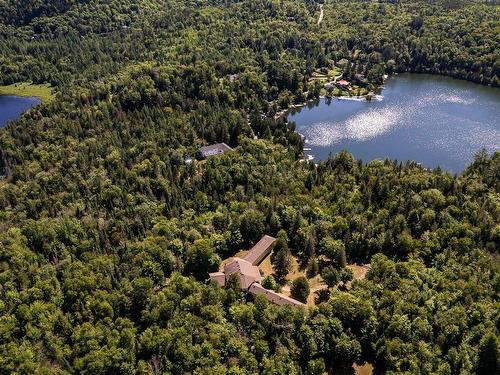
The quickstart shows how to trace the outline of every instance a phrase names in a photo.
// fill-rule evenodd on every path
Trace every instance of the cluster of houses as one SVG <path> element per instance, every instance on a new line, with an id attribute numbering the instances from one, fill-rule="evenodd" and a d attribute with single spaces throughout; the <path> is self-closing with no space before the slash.
<path id="1" fill-rule="evenodd" d="M 268 289 L 261 285 L 262 277 L 258 266 L 266 257 L 271 251 L 276 239 L 270 236 L 266 235 L 242 258 L 236 257 L 231 258 L 224 266 L 222 271 L 209 273 L 210 280 L 224 287 L 231 276 L 235 275 L 238 277 L 241 289 L 246 292 L 256 295 L 262 295 L 270 302 L 279 305 L 289 305 L 293 307 L 297 307 L 304 306 L 304 304 L 292 298 Z"/>

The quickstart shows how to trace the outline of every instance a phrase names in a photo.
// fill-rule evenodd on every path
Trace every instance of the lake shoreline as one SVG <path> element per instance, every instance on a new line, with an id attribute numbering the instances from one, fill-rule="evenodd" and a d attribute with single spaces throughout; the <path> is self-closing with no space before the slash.
<path id="1" fill-rule="evenodd" d="M 36 98 L 43 103 L 51 102 L 54 98 L 53 88 L 48 84 L 34 84 L 30 82 L 21 82 L 8 85 L 0 86 L 0 96 L 12 96 L 26 98 Z"/>
<path id="2" fill-rule="evenodd" d="M 0 129 L 1 129 L 8 125 L 10 122 L 18 120 L 25 112 L 43 103 L 41 99 L 37 97 L 31 96 L 26 96 L 8 95 L 0 95 Z"/>
<path id="3" fill-rule="evenodd" d="M 305 160 L 322 161 L 342 150 L 346 150 L 365 162 L 388 159 L 402 161 L 414 161 L 426 169 L 433 170 L 439 167 L 453 173 L 458 173 L 473 160 L 474 154 L 484 148 L 490 153 L 500 148 L 500 128 L 496 118 L 500 117 L 498 106 L 500 90 L 464 80 L 443 76 L 405 73 L 391 76 L 381 89 L 381 95 L 370 101 L 363 96 L 321 97 L 301 105 L 292 105 L 283 115 L 287 116 L 286 121 L 296 123 L 295 131 L 304 139 L 303 156 Z"/>
<path id="4" fill-rule="evenodd" d="M 355 96 L 343 95 L 337 96 L 333 96 L 321 95 L 316 98 L 307 100 L 308 101 L 296 104 L 290 104 L 287 108 L 277 112 L 274 117 L 275 121 L 286 115 L 292 110 L 301 108 L 305 107 L 309 104 L 321 101 L 326 99 L 349 100 L 362 100 L 371 101 L 367 99 L 368 94 L 365 95 Z"/>
<path id="5" fill-rule="evenodd" d="M 286 108 L 279 111 L 274 115 L 274 119 L 277 120 L 284 116 L 282 115 L 287 115 L 291 110 L 304 107 L 311 103 L 318 102 L 323 99 L 329 99 L 350 100 L 364 100 L 368 101 L 373 100 L 370 98 L 376 98 L 375 101 L 380 95 L 385 87 L 385 81 L 390 78 L 398 75 L 398 72 L 393 74 L 384 76 L 384 83 L 377 87 L 372 91 L 366 94 L 360 95 L 350 95 L 350 91 L 341 90 L 342 95 L 320 95 L 315 98 L 307 100 L 304 102 L 296 104 L 291 104 Z"/>

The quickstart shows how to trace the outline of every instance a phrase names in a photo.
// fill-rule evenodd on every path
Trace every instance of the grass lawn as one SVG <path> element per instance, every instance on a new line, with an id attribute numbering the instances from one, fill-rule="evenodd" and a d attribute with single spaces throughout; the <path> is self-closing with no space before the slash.
<path id="1" fill-rule="evenodd" d="M 352 85 L 352 91 L 350 92 L 346 90 L 342 90 L 336 87 L 330 93 L 331 97 L 339 97 L 341 96 L 346 97 L 353 96 L 353 97 L 366 95 L 369 93 L 368 89 L 354 85 L 353 87 Z M 320 95 L 323 96 L 327 96 L 328 92 L 325 88 L 321 88 L 320 91 Z"/>
<path id="2" fill-rule="evenodd" d="M 317 78 L 326 79 L 328 78 L 327 75 L 319 71 L 314 71 L 312 74 L 312 78 Z"/>
<path id="3" fill-rule="evenodd" d="M 0 86 L 0 95 L 13 95 L 23 97 L 36 97 L 45 102 L 51 102 L 54 98 L 53 89 L 47 84 L 38 85 L 27 82 L 20 83 L 16 83 L 11 85 L 4 86 Z"/>
<path id="4" fill-rule="evenodd" d="M 332 78 L 332 79 L 337 76 L 339 76 L 342 72 L 343 71 L 339 68 L 335 67 L 329 71 L 328 76 Z"/>
<path id="5" fill-rule="evenodd" d="M 353 85 L 352 87 L 352 91 L 353 95 L 357 96 L 361 96 L 366 95 L 370 92 L 369 91 L 367 88 L 358 86 L 357 85 Z"/>
<path id="6" fill-rule="evenodd" d="M 297 258 L 292 256 L 292 266 L 289 273 L 286 277 L 287 284 L 283 286 L 281 292 L 286 295 L 290 296 L 290 288 L 292 281 L 301 276 L 305 276 L 308 280 L 310 288 L 310 293 L 306 304 L 310 307 L 315 306 L 315 298 L 317 297 L 316 292 L 328 288 L 326 284 L 319 274 L 311 278 L 307 277 L 306 270 L 300 269 Z M 361 280 L 365 278 L 370 266 L 369 264 L 365 265 L 350 264 L 346 266 L 354 271 L 354 280 Z M 264 270 L 265 275 L 272 274 L 272 267 L 270 263 L 269 255 L 260 266 L 269 262 L 269 268 L 266 266 Z M 350 281 L 347 285 L 348 290 L 351 286 L 351 282 Z"/>

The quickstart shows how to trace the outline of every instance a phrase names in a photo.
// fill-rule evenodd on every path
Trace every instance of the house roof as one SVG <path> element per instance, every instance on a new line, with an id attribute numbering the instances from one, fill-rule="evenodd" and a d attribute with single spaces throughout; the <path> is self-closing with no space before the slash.
<path id="1" fill-rule="evenodd" d="M 221 287 L 225 286 L 225 274 L 222 272 L 212 272 L 214 273 L 209 273 L 210 280 L 214 281 L 220 285 Z"/>
<path id="2" fill-rule="evenodd" d="M 292 298 L 265 288 L 260 284 L 262 277 L 257 265 L 268 255 L 276 239 L 265 234 L 261 239 L 249 252 L 243 259 L 237 257 L 231 258 L 230 262 L 224 266 L 223 272 L 214 272 L 209 274 L 211 281 L 215 281 L 221 286 L 225 286 L 228 279 L 232 274 L 236 274 L 239 279 L 241 289 L 256 295 L 264 295 L 269 302 L 279 305 L 288 305 L 295 307 L 304 306 L 304 304 Z"/>
<path id="3" fill-rule="evenodd" d="M 292 298 L 276 292 L 265 288 L 261 284 L 255 283 L 249 287 L 249 292 L 256 295 L 264 295 L 268 301 L 278 305 L 289 305 L 295 307 L 305 306 L 304 304 Z"/>
<path id="4" fill-rule="evenodd" d="M 243 259 L 249 262 L 255 266 L 259 264 L 269 253 L 273 244 L 277 240 L 269 235 L 264 235 L 252 248 Z"/>
<path id="5" fill-rule="evenodd" d="M 347 81 L 342 79 L 342 80 L 337 81 L 336 83 L 340 85 L 345 86 L 350 85 L 351 84 Z"/>
<path id="6" fill-rule="evenodd" d="M 232 274 L 236 273 L 239 277 L 240 283 L 241 288 L 246 290 L 255 282 L 260 282 L 262 278 L 259 271 L 258 267 L 253 265 L 246 260 L 239 258 L 233 258 L 233 260 L 224 266 L 224 274 L 226 275 L 226 279 Z"/>
<path id="7" fill-rule="evenodd" d="M 211 145 L 202 147 L 199 149 L 199 153 L 204 157 L 223 153 L 232 149 L 231 147 L 224 143 L 218 143 Z"/>

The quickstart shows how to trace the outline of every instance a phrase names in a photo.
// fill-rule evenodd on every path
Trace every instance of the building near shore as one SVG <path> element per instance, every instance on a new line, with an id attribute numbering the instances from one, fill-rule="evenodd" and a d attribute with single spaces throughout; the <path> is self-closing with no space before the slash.
<path id="1" fill-rule="evenodd" d="M 351 90 L 351 86 L 350 82 L 347 81 L 343 79 L 336 81 L 335 83 L 338 88 L 346 90 Z"/>
<path id="2" fill-rule="evenodd" d="M 226 283 L 226 276 L 224 272 L 211 272 L 213 273 L 209 273 L 209 276 L 210 280 L 215 282 L 218 284 L 222 287 L 224 287 Z"/>
<path id="3" fill-rule="evenodd" d="M 238 276 L 241 288 L 241 289 L 246 290 L 255 282 L 260 282 L 262 279 L 258 266 L 253 265 L 249 262 L 244 259 L 239 258 L 235 257 L 233 260 L 224 266 L 224 273 L 227 280 L 231 275 L 235 274 Z"/>

